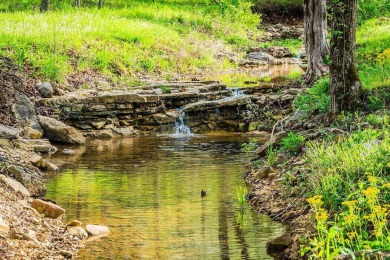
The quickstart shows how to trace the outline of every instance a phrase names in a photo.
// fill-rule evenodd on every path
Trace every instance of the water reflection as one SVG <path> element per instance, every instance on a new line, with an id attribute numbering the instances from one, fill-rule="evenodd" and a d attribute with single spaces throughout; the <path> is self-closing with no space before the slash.
<path id="1" fill-rule="evenodd" d="M 284 64 L 280 65 L 266 65 L 253 68 L 243 69 L 230 73 L 219 75 L 213 75 L 205 79 L 210 79 L 217 80 L 229 87 L 250 87 L 257 86 L 262 83 L 266 82 L 273 83 L 280 83 L 288 81 L 292 78 L 303 74 L 303 69 L 297 64 Z"/>
<path id="2" fill-rule="evenodd" d="M 241 177 L 244 167 L 244 159 L 240 151 L 240 144 L 246 140 L 235 137 L 217 137 L 172 138 L 164 137 L 149 137 L 104 141 L 98 140 L 90 142 L 82 151 L 77 150 L 72 154 L 58 154 L 52 158 L 57 163 L 63 163 L 63 171 L 49 181 L 47 197 L 57 200 L 67 211 L 66 219 L 78 219 L 86 223 L 108 225 L 113 233 L 108 237 L 89 243 L 80 253 L 80 259 L 253 259 L 271 259 L 265 253 L 265 244 L 267 240 L 283 233 L 283 227 L 270 221 L 266 216 L 259 215 L 247 209 L 245 215 L 246 225 L 236 221 L 240 214 L 240 207 L 236 200 L 236 188 L 243 185 Z M 201 198 L 200 193 L 202 189 L 206 190 L 208 196 Z"/>

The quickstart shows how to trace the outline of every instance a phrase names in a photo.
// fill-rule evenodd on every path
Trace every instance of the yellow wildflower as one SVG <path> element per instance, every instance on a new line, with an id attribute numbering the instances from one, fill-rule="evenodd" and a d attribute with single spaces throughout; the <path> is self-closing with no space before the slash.
<path id="1" fill-rule="evenodd" d="M 315 206 L 317 205 L 319 206 L 323 204 L 322 200 L 323 196 L 317 195 L 315 196 L 307 199 L 307 201 L 308 203 Z"/>
<path id="2" fill-rule="evenodd" d="M 390 188 L 390 183 L 386 183 L 381 186 L 385 188 Z"/>
<path id="3" fill-rule="evenodd" d="M 379 190 L 375 187 L 369 187 L 365 190 L 363 190 L 364 195 L 368 198 L 371 199 L 376 198 L 379 193 Z"/>
<path id="4" fill-rule="evenodd" d="M 353 211 L 356 205 L 357 201 L 358 200 L 353 200 L 351 201 L 346 201 L 342 202 L 342 205 L 347 206 L 349 209 L 349 211 Z"/>
<path id="5" fill-rule="evenodd" d="M 373 176 L 368 176 L 368 181 L 373 184 L 376 184 L 377 182 L 377 178 Z"/>
<path id="6" fill-rule="evenodd" d="M 357 238 L 357 234 L 354 230 L 353 232 L 348 232 L 347 235 L 351 240 L 355 238 L 356 236 Z"/>
<path id="7" fill-rule="evenodd" d="M 327 212 L 323 209 L 321 207 L 321 210 L 320 208 L 318 212 L 317 212 L 315 217 L 318 222 L 325 221 L 327 220 L 329 216 Z"/>

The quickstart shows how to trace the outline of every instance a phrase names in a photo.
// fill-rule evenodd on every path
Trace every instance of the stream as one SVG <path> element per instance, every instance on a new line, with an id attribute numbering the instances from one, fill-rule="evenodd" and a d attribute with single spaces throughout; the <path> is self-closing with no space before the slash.
<path id="1" fill-rule="evenodd" d="M 254 213 L 249 205 L 242 214 L 237 199 L 237 189 L 243 186 L 244 182 L 241 177 L 244 172 L 245 156 L 240 150 L 242 143 L 249 140 L 234 136 L 181 136 L 156 136 L 106 140 L 95 140 L 88 142 L 86 146 L 78 147 L 63 147 L 51 158 L 54 163 L 61 166 L 61 172 L 52 177 L 47 184 L 47 198 L 55 200 L 66 209 L 65 222 L 76 218 L 84 223 L 107 225 L 111 231 L 110 236 L 88 243 L 79 253 L 79 259 L 273 259 L 266 254 L 266 241 L 283 234 L 284 226 L 270 220 L 267 216 Z M 208 194 L 203 198 L 199 195 L 203 188 Z"/>

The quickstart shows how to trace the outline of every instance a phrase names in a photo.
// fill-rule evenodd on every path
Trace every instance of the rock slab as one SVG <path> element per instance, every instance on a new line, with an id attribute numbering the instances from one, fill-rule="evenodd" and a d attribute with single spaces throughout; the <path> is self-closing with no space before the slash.
<path id="1" fill-rule="evenodd" d="M 89 235 L 94 236 L 105 235 L 110 233 L 110 231 L 108 227 L 99 225 L 95 225 L 87 224 L 86 226 L 86 230 Z"/>
<path id="2" fill-rule="evenodd" d="M 60 216 L 65 213 L 65 210 L 57 205 L 54 204 L 50 202 L 44 201 L 40 199 L 35 199 L 34 201 L 33 199 L 31 206 L 35 209 L 40 213 L 49 218 L 56 219 Z"/>
<path id="3" fill-rule="evenodd" d="M 2 124 L 0 124 L 0 138 L 11 139 L 16 139 L 18 136 L 18 130 L 15 128 L 9 127 Z"/>
<path id="4" fill-rule="evenodd" d="M 4 184 L 16 192 L 21 194 L 27 197 L 30 197 L 30 192 L 19 182 L 7 176 L 0 174 L 0 181 L 4 183 Z"/>
<path id="5" fill-rule="evenodd" d="M 45 137 L 50 140 L 60 142 L 74 144 L 84 144 L 86 141 L 85 137 L 73 127 L 67 125 L 55 119 L 48 117 L 42 116 L 38 116 L 39 123 L 43 129 Z"/>
<path id="6" fill-rule="evenodd" d="M 43 82 L 45 83 L 41 83 L 37 84 L 37 89 L 41 96 L 45 98 L 50 98 L 52 97 L 54 92 L 53 88 L 51 84 L 47 82 Z"/>
<path id="7" fill-rule="evenodd" d="M 292 243 L 291 235 L 288 233 L 285 234 L 270 241 L 268 241 L 266 246 L 267 248 L 267 253 L 276 253 L 281 252 L 288 248 Z"/>
<path id="8" fill-rule="evenodd" d="M 29 168 L 16 165 L 11 165 L 7 167 L 7 168 L 9 175 L 19 182 L 30 192 L 31 196 L 41 196 L 45 194 L 46 190 L 40 173 L 38 169 L 34 168 Z"/>

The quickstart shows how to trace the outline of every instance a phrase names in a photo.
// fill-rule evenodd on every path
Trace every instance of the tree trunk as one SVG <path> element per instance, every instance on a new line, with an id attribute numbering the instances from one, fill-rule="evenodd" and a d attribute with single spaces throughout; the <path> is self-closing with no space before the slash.
<path id="1" fill-rule="evenodd" d="M 329 47 L 327 41 L 327 13 L 326 0 L 304 0 L 304 16 L 305 38 L 305 43 L 306 51 L 308 59 L 308 68 L 305 77 L 305 82 L 310 84 L 315 80 L 325 75 L 328 71 L 328 66 L 324 63 L 324 59 L 329 53 Z"/>
<path id="2" fill-rule="evenodd" d="M 103 6 L 103 0 L 99 0 L 98 3 L 98 7 L 100 10 Z"/>
<path id="3" fill-rule="evenodd" d="M 41 4 L 40 9 L 41 12 L 45 12 L 49 10 L 50 0 L 41 0 Z"/>
<path id="4" fill-rule="evenodd" d="M 76 8 L 80 8 L 81 6 L 81 0 L 74 0 L 74 5 Z"/>
<path id="5" fill-rule="evenodd" d="M 358 9 L 357 4 L 357 0 L 340 0 L 332 2 L 332 31 L 330 55 L 331 62 L 330 67 L 330 95 L 331 99 L 330 110 L 331 114 L 337 114 L 343 110 L 352 111 L 361 105 L 362 101 L 362 86 L 358 76 L 356 65 L 356 37 L 357 15 Z"/>

